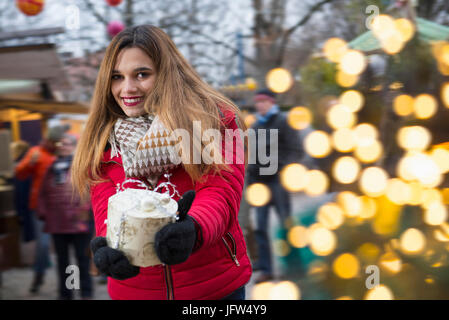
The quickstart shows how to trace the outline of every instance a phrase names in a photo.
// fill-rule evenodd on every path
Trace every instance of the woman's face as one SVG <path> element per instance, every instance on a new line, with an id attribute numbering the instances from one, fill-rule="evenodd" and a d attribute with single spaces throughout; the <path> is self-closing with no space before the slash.
<path id="1" fill-rule="evenodd" d="M 152 60 L 144 51 L 139 48 L 125 48 L 119 54 L 112 74 L 111 85 L 111 91 L 117 103 L 128 117 L 137 117 L 145 114 L 144 103 L 146 96 L 150 93 L 154 86 L 157 75 L 156 69 Z"/>

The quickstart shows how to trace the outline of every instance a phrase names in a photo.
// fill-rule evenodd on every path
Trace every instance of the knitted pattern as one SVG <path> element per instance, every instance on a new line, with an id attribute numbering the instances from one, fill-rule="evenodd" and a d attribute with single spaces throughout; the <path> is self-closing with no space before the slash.
<path id="1" fill-rule="evenodd" d="M 125 174 L 127 178 L 136 177 L 145 177 L 158 176 L 163 172 L 171 169 L 177 166 L 181 161 L 175 150 L 175 142 L 170 135 L 170 131 L 163 125 L 158 116 L 146 115 L 133 118 L 118 119 L 114 125 L 114 129 L 109 140 L 112 148 L 112 156 L 118 155 L 119 151 L 121 153 Z"/>

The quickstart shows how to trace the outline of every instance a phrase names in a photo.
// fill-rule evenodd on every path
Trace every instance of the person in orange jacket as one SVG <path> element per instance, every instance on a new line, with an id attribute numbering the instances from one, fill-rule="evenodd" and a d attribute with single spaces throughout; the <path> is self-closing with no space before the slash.
<path id="1" fill-rule="evenodd" d="M 56 159 L 54 153 L 58 142 L 69 128 L 66 124 L 49 128 L 47 135 L 40 145 L 30 148 L 24 157 L 15 168 L 15 174 L 18 180 L 32 179 L 30 198 L 25 201 L 29 201 L 29 209 L 33 212 L 32 215 L 35 221 L 36 234 L 37 244 L 36 242 L 35 258 L 33 267 L 34 271 L 34 278 L 30 290 L 31 293 L 37 293 L 43 282 L 46 268 L 50 265 L 49 250 L 49 245 L 50 239 L 49 234 L 42 232 L 43 222 L 38 219 L 35 212 L 38 204 L 38 198 L 43 179 L 47 171 Z"/>

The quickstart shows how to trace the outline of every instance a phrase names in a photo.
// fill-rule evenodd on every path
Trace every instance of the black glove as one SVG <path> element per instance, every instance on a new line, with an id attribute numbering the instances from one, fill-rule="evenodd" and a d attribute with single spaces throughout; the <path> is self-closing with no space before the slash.
<path id="1" fill-rule="evenodd" d="M 131 265 L 127 257 L 121 251 L 111 248 L 107 246 L 107 242 L 105 237 L 95 237 L 91 242 L 91 249 L 93 253 L 93 260 L 96 266 L 100 272 L 106 274 L 106 275 L 118 280 L 123 280 L 137 276 L 139 274 L 140 268 L 136 266 Z"/>
<path id="2" fill-rule="evenodd" d="M 196 232 L 195 225 L 192 218 L 187 215 L 195 197 L 195 192 L 191 190 L 185 193 L 178 202 L 178 221 L 167 225 L 157 232 L 155 238 L 155 250 L 158 257 L 163 263 L 169 265 L 181 263 L 187 260 L 193 250 L 196 240 Z"/>

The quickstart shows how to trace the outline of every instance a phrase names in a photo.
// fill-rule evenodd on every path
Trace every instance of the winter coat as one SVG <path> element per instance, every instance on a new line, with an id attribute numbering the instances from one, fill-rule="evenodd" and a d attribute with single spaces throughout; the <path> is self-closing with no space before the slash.
<path id="1" fill-rule="evenodd" d="M 41 185 L 43 179 L 48 169 L 52 164 L 55 159 L 56 159 L 54 155 L 49 152 L 41 146 L 35 146 L 30 148 L 24 157 L 15 168 L 15 174 L 18 179 L 24 180 L 30 177 L 32 178 L 32 183 L 30 197 L 25 201 L 29 201 L 29 206 L 30 210 L 34 210 L 37 208 L 37 204 Z M 31 155 L 37 150 L 41 153 L 36 163 L 32 164 L 30 163 Z"/>
<path id="2" fill-rule="evenodd" d="M 70 179 L 70 170 L 68 168 L 59 172 L 54 168 L 63 162 L 56 160 L 47 172 L 43 179 L 38 199 L 37 214 L 38 218 L 44 220 L 44 232 L 54 234 L 68 234 L 89 232 L 90 206 L 90 201 L 81 202 L 78 196 L 74 194 Z"/>
<path id="3" fill-rule="evenodd" d="M 252 271 L 241 229 L 238 223 L 238 214 L 242 193 L 244 178 L 244 164 L 236 164 L 235 160 L 230 166 L 232 172 L 221 171 L 222 176 L 215 174 L 208 174 L 203 181 L 193 184 L 190 177 L 181 165 L 170 171 L 170 182 L 174 184 L 180 196 L 189 190 L 195 190 L 196 196 L 191 208 L 188 213 L 198 226 L 198 246 L 184 263 L 173 265 L 160 265 L 141 268 L 138 276 L 122 281 L 108 278 L 108 291 L 112 299 L 147 299 L 151 300 L 172 299 L 190 300 L 203 299 L 211 300 L 223 298 L 244 285 L 249 281 Z M 111 157 L 111 150 L 106 149 L 101 166 L 102 178 L 108 181 L 95 184 L 91 187 L 91 195 L 92 207 L 94 213 L 97 236 L 106 236 L 106 229 L 105 220 L 107 216 L 108 198 L 116 193 L 116 186 L 125 180 L 125 176 L 121 156 Z M 224 124 L 226 128 L 236 130 L 238 128 L 233 114 L 225 113 Z M 235 143 L 240 139 L 238 135 L 233 141 L 233 153 L 235 158 L 237 149 Z M 165 175 L 160 176 L 157 185 L 167 181 Z M 127 187 L 134 187 L 131 182 Z M 179 200 L 176 195 L 173 200 Z"/>
<path id="4" fill-rule="evenodd" d="M 276 181 L 278 181 L 282 168 L 291 163 L 298 162 L 303 157 L 304 153 L 299 133 L 290 126 L 287 121 L 287 115 L 280 111 L 270 116 L 265 122 L 255 122 L 251 128 L 256 134 L 256 139 L 251 150 L 256 155 L 258 155 L 255 162 L 249 163 L 247 173 L 248 184 L 259 182 L 266 183 Z M 261 156 L 268 156 L 272 161 L 277 162 L 277 170 L 272 174 L 263 175 L 259 169 L 266 167 L 273 166 L 272 162 L 263 164 L 258 160 L 262 159 L 258 156 L 259 148 L 262 142 L 265 146 L 264 154 Z M 271 141 L 269 130 L 273 130 L 278 130 L 278 137 L 277 141 Z M 265 141 L 260 141 L 259 133 L 259 129 L 268 130 L 264 136 Z M 274 154 L 269 154 L 272 147 L 274 151 Z M 275 144 L 273 148 L 271 142 Z"/>

